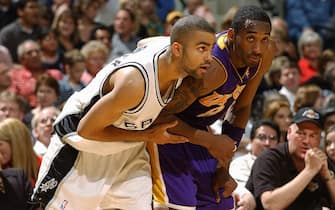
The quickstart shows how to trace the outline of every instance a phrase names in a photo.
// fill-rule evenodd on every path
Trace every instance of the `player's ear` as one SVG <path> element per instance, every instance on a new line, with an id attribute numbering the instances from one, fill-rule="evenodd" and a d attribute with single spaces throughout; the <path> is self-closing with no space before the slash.
<path id="1" fill-rule="evenodd" d="M 234 38 L 235 32 L 233 28 L 229 28 L 228 31 L 227 35 L 229 42 L 233 42 L 234 40 Z"/>
<path id="2" fill-rule="evenodd" d="M 173 56 L 174 54 L 176 57 L 180 57 L 182 55 L 183 47 L 179 42 L 173 42 L 171 48 Z"/>

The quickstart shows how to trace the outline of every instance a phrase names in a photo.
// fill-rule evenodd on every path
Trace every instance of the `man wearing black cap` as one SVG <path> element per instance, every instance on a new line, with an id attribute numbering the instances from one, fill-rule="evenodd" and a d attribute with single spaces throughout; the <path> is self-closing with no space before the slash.
<path id="1" fill-rule="evenodd" d="M 310 108 L 302 108 L 296 114 L 288 130 L 287 137 L 288 141 L 275 148 L 267 150 L 258 157 L 254 164 L 248 181 L 246 187 L 254 194 L 257 204 L 257 209 L 283 209 L 296 210 L 298 209 L 311 210 L 321 209 L 323 207 L 331 208 L 335 206 L 335 183 L 334 174 L 335 168 L 327 159 L 326 154 L 319 148 L 321 139 L 322 125 L 321 114 Z"/>

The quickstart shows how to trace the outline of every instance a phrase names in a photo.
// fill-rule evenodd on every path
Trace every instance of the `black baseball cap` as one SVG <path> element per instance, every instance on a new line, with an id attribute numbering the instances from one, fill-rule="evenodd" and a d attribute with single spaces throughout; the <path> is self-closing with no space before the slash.
<path id="1" fill-rule="evenodd" d="M 320 128 L 323 129 L 323 123 L 321 114 L 315 110 L 311 108 L 306 107 L 298 110 L 296 114 L 294 116 L 292 122 L 298 124 L 304 122 L 311 122 L 315 124 Z"/>

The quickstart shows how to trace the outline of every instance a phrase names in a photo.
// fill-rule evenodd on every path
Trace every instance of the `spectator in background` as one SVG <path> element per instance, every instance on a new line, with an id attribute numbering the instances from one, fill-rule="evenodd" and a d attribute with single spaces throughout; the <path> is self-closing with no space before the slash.
<path id="1" fill-rule="evenodd" d="M 295 60 L 297 59 L 297 55 L 296 48 L 293 42 L 291 42 L 288 33 L 288 28 L 287 24 L 283 18 L 279 17 L 273 17 L 271 20 L 272 27 L 271 36 L 276 42 L 277 52 L 276 56 L 288 56 L 291 60 Z"/>
<path id="2" fill-rule="evenodd" d="M 165 19 L 166 21 L 167 14 L 171 11 L 175 10 L 175 1 L 173 0 L 156 0 L 156 13 L 162 22 L 164 23 Z"/>
<path id="3" fill-rule="evenodd" d="M 52 29 L 55 31 L 57 39 L 59 43 L 59 47 L 63 55 L 66 51 L 71 50 L 76 48 L 80 48 L 82 44 L 79 41 L 79 39 L 77 29 L 76 19 L 74 14 L 71 9 L 70 9 L 66 7 L 60 7 L 56 12 L 53 21 L 52 25 Z"/>
<path id="4" fill-rule="evenodd" d="M 292 113 L 290 109 L 290 106 L 287 100 L 288 99 L 276 99 L 265 103 L 264 110 L 263 119 L 266 119 L 274 122 L 279 125 L 280 131 L 280 142 L 284 142 L 286 141 L 286 137 L 287 131 L 292 119 Z"/>
<path id="5" fill-rule="evenodd" d="M 300 83 L 301 77 L 300 72 L 297 66 L 297 64 L 293 61 L 288 61 L 285 65 L 283 62 L 283 65 L 281 69 L 280 79 L 280 83 L 282 86 L 280 90 L 279 89 L 279 93 L 287 97 L 288 100 L 290 104 L 291 109 L 292 113 L 294 109 L 295 95 Z"/>
<path id="6" fill-rule="evenodd" d="M 11 56 L 7 48 L 3 46 L 0 45 L 0 93 L 3 91 L 8 89 L 11 85 L 11 78 L 9 72 L 11 68 L 12 70 L 13 65 Z"/>
<path id="7" fill-rule="evenodd" d="M 280 140 L 280 130 L 278 125 L 274 122 L 265 120 L 261 120 L 254 123 L 253 127 L 252 127 L 250 136 L 251 142 L 251 152 L 242 156 L 238 157 L 231 162 L 229 170 L 232 177 L 237 181 L 238 185 L 237 189 L 233 192 L 237 194 L 238 201 L 237 203 L 237 207 L 242 207 L 249 209 L 255 208 L 256 204 L 254 199 L 251 193 L 246 190 L 245 186 L 250 174 L 252 166 L 257 157 L 264 151 L 269 148 L 277 146 Z"/>
<path id="8" fill-rule="evenodd" d="M 306 85 L 299 87 L 296 94 L 296 97 L 294 105 L 294 112 L 296 112 L 300 109 L 304 107 L 309 107 L 314 109 L 320 111 L 324 103 L 324 99 L 322 95 L 322 91 L 320 87 L 316 85 Z"/>
<path id="9" fill-rule="evenodd" d="M 6 26 L 7 25 L 13 22 L 17 19 L 17 14 L 16 9 L 12 0 L 3 0 L 1 1 L 0 2 L 0 8 L 1 6 L 0 15 L 0 30 Z"/>
<path id="10" fill-rule="evenodd" d="M 229 9 L 224 15 L 221 21 L 221 31 L 223 31 L 227 30 L 232 27 L 232 22 L 233 18 L 238 10 L 239 8 L 239 6 L 235 6 L 237 5 L 230 7 Z"/>
<path id="11" fill-rule="evenodd" d="M 33 190 L 31 182 L 28 179 L 23 169 L 17 168 L 0 169 L 0 202 L 1 210 L 35 210 L 35 208 L 32 208 L 30 203 L 27 202 L 31 195 Z M 2 158 L 0 153 L 0 162 L 1 164 Z"/>
<path id="12" fill-rule="evenodd" d="M 324 50 L 323 50 L 319 58 L 318 65 L 318 70 L 321 75 L 324 75 L 327 69 L 331 67 L 329 66 L 334 66 L 335 64 L 335 54 L 334 50 L 328 49 Z"/>
<path id="13" fill-rule="evenodd" d="M 55 106 L 58 101 L 58 99 L 60 95 L 60 90 L 59 86 L 58 81 L 48 74 L 43 74 L 38 77 L 36 84 L 36 88 L 35 93 L 37 100 L 37 102 L 36 107 L 26 114 L 24 118 L 24 121 L 28 126 L 30 128 L 32 118 L 43 109 L 50 106 Z"/>
<path id="14" fill-rule="evenodd" d="M 216 18 L 215 19 L 214 15 L 210 8 L 206 5 L 201 5 L 197 7 L 193 13 L 195 15 L 202 17 L 208 22 L 215 28 L 216 28 L 216 23 L 217 25 Z"/>
<path id="15" fill-rule="evenodd" d="M 20 69 L 13 69 L 10 71 L 12 80 L 12 84 L 11 89 L 17 93 L 22 96 L 29 102 L 32 107 L 36 107 L 36 97 L 35 93 L 36 81 L 39 76 L 45 73 L 47 73 L 54 77 L 55 79 L 60 80 L 63 78 L 63 74 L 59 70 L 53 69 L 44 69 L 42 65 L 41 54 L 41 50 L 39 44 L 36 42 L 31 40 L 27 40 L 18 46 L 18 54 L 19 58 L 22 68 Z"/>
<path id="16" fill-rule="evenodd" d="M 318 72 L 318 66 L 319 58 L 321 54 L 323 46 L 322 40 L 318 33 L 311 31 L 307 31 L 303 33 L 302 33 L 298 41 L 298 49 L 300 57 L 298 64 L 301 74 L 301 83 L 305 82 L 311 78 L 321 74 Z"/>
<path id="17" fill-rule="evenodd" d="M 66 73 L 64 77 L 60 82 L 59 80 L 60 90 L 60 97 L 59 101 L 61 105 L 76 91 L 78 91 L 84 88 L 85 84 L 81 82 L 81 77 L 85 70 L 85 57 L 81 54 L 79 50 L 71 50 L 66 53 L 64 57 L 64 63 L 65 73 Z"/>
<path id="18" fill-rule="evenodd" d="M 20 96 L 13 92 L 11 92 L 7 90 L 0 92 L 0 122 L 7 118 L 14 118 L 18 119 L 22 121 L 26 112 L 28 103 Z"/>
<path id="19" fill-rule="evenodd" d="M 335 98 L 331 98 L 333 99 L 329 101 L 322 110 L 322 113 L 324 121 L 324 130 L 326 131 L 333 125 L 335 125 Z"/>
<path id="20" fill-rule="evenodd" d="M 80 42 L 85 43 L 89 41 L 93 29 L 99 25 L 102 25 L 94 21 L 102 2 L 99 0 L 94 1 L 88 0 L 79 0 L 78 4 L 79 10 L 77 16 L 77 20 L 79 36 Z"/>
<path id="21" fill-rule="evenodd" d="M 331 16 L 335 14 L 335 2 L 332 0 L 310 0 L 306 1 L 302 0 L 285 0 L 285 11 L 286 15 L 285 19 L 288 24 L 289 36 L 295 44 L 299 38 L 304 31 L 314 31 L 320 34 L 323 28 L 330 20 Z"/>
<path id="22" fill-rule="evenodd" d="M 184 12 L 183 12 L 185 16 L 188 15 L 192 15 L 198 6 L 203 5 L 204 3 L 204 1 L 202 0 L 187 0 L 186 7 L 184 10 Z"/>
<path id="23" fill-rule="evenodd" d="M 63 67 L 63 53 L 60 51 L 56 34 L 57 33 L 53 30 L 47 30 L 42 32 L 40 37 L 39 38 L 39 43 L 41 47 L 41 55 L 42 65 L 44 69 L 57 69 L 63 72 L 64 72 Z"/>
<path id="24" fill-rule="evenodd" d="M 8 89 L 11 85 L 11 79 L 9 73 L 10 68 L 4 63 L 0 62 L 0 92 L 1 92 Z"/>
<path id="25" fill-rule="evenodd" d="M 46 7 L 43 3 L 42 5 L 39 5 L 39 10 L 40 14 L 39 17 L 39 21 L 38 25 L 40 26 L 41 30 L 42 31 L 49 30 L 50 27 L 52 23 L 53 15 L 53 14 L 50 8 Z"/>
<path id="26" fill-rule="evenodd" d="M 109 53 L 108 49 L 104 44 L 99 41 L 93 40 L 84 45 L 82 49 L 81 48 L 81 53 L 85 58 L 86 71 L 83 74 L 81 78 L 82 84 L 83 82 L 86 86 L 96 75 L 104 66 L 106 64 Z"/>
<path id="27" fill-rule="evenodd" d="M 328 157 L 332 162 L 335 166 L 335 124 L 333 124 L 326 130 L 325 139 L 325 151 Z"/>
<path id="28" fill-rule="evenodd" d="M 71 4 L 71 0 L 48 0 L 48 4 L 49 3 L 47 6 L 51 7 L 51 9 L 53 13 L 53 14 L 57 13 L 57 11 L 58 9 L 63 7 L 64 8 L 70 8 Z"/>
<path id="29" fill-rule="evenodd" d="M 112 36 L 113 35 L 111 31 L 108 27 L 101 25 L 96 27 L 95 27 L 92 31 L 90 38 L 90 40 L 97 40 L 102 42 L 108 49 L 110 53 L 112 48 L 111 42 Z"/>
<path id="30" fill-rule="evenodd" d="M 139 0 L 120 0 L 120 4 L 119 9 L 123 9 L 130 10 L 135 16 L 135 28 L 134 30 L 136 35 L 141 38 L 145 38 L 148 37 L 148 33 L 146 27 L 142 24 L 141 23 L 139 18 L 140 16 Z"/>
<path id="31" fill-rule="evenodd" d="M 165 30 L 164 35 L 169 36 L 171 31 L 172 27 L 176 21 L 182 17 L 183 17 L 183 14 L 180 12 L 175 10 L 170 12 L 169 12 L 166 17 L 165 26 Z"/>
<path id="32" fill-rule="evenodd" d="M 335 92 L 335 64 L 331 64 L 327 66 L 323 75 L 324 80 L 327 81 L 331 88 L 331 90 L 334 94 Z"/>
<path id="33" fill-rule="evenodd" d="M 2 168 L 20 168 L 24 170 L 28 177 L 30 181 L 34 184 L 37 178 L 38 171 L 41 160 L 35 153 L 33 149 L 32 142 L 31 134 L 29 130 L 25 124 L 21 121 L 17 119 L 13 118 L 8 118 L 0 122 L 0 152 L 3 158 L 2 161 Z"/>
<path id="34" fill-rule="evenodd" d="M 113 58 L 119 57 L 127 53 L 129 53 L 136 48 L 137 44 L 137 42 L 141 39 L 135 34 L 136 30 L 136 17 L 135 13 L 130 10 L 126 9 L 119 9 L 116 13 L 113 24 L 114 32 L 112 40 L 112 45 L 113 47 L 110 60 L 115 59 Z"/>
<path id="35" fill-rule="evenodd" d="M 18 62 L 18 57 L 17 53 L 18 47 L 24 40 L 31 39 L 36 40 L 38 37 L 40 32 L 40 28 L 38 24 L 39 22 L 39 4 L 37 0 L 20 0 L 16 3 L 17 9 L 18 19 L 10 24 L 4 27 L 0 32 L 0 44 L 8 48 L 14 61 L 14 62 Z"/>
<path id="36" fill-rule="evenodd" d="M 31 121 L 32 133 L 35 140 L 35 143 L 33 147 L 34 150 L 37 155 L 42 156 L 45 154 L 49 145 L 53 131 L 53 124 L 60 112 L 60 110 L 53 106 L 49 106 L 42 109 L 39 113 L 35 114 Z"/>
<path id="37" fill-rule="evenodd" d="M 289 62 L 288 58 L 285 56 L 278 56 L 280 57 L 275 57 L 272 62 L 272 64 L 268 71 L 266 72 L 260 85 L 258 88 L 258 94 L 263 93 L 265 92 L 263 91 L 269 91 L 273 90 L 278 91 L 280 90 L 282 86 L 280 80 L 281 73 L 281 69 L 286 65 L 287 66 Z"/>
<path id="38" fill-rule="evenodd" d="M 145 27 L 147 32 L 147 36 L 154 36 L 163 35 L 164 29 L 163 25 L 156 13 L 156 0 L 140 0 L 138 1 L 139 9 L 139 16 L 137 17 L 140 21 L 141 24 Z"/>
<path id="39" fill-rule="evenodd" d="M 326 207 L 330 208 L 335 205 L 335 191 L 334 166 L 327 161 L 327 156 L 320 148 L 322 125 L 321 114 L 310 108 L 303 108 L 298 111 L 294 117 L 293 121 L 288 130 L 287 137 L 288 141 L 274 148 L 266 150 L 256 159 L 246 186 L 252 192 L 256 199 L 257 209 L 280 209 L 295 210 L 300 209 L 309 210 L 322 209 L 322 207 Z"/>

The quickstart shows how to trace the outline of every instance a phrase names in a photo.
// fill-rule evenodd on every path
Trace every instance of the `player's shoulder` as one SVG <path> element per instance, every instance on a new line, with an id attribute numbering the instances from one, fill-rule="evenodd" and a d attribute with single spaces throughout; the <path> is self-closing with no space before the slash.
<path id="1" fill-rule="evenodd" d="M 154 36 L 156 37 L 152 37 L 141 39 L 143 40 L 138 41 L 137 46 L 138 47 L 161 45 L 166 45 L 170 43 L 170 37 L 168 36 Z"/>
<path id="2" fill-rule="evenodd" d="M 223 31 L 221 32 L 216 34 L 216 41 L 215 45 L 220 49 L 222 50 L 226 48 L 227 47 L 226 42 L 227 44 L 227 36 L 228 32 L 227 34 L 228 31 Z"/>

